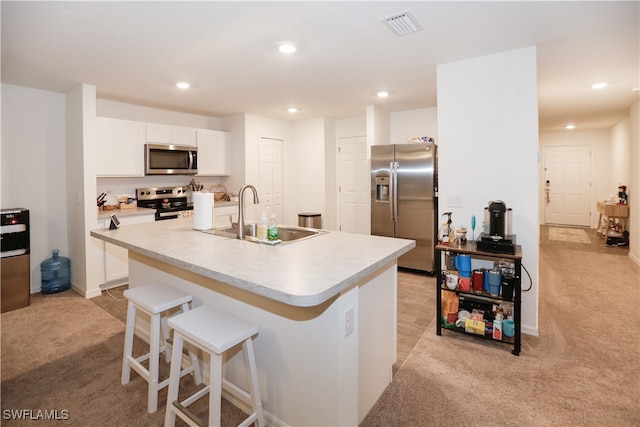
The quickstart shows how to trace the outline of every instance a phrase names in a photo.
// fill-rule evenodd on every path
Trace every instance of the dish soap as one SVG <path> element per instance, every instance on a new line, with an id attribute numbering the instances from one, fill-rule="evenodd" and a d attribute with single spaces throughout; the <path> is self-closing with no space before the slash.
<path id="1" fill-rule="evenodd" d="M 275 213 L 273 214 L 272 214 L 269 222 L 267 232 L 269 242 L 270 241 L 275 241 L 279 239 L 279 231 Z"/>
<path id="2" fill-rule="evenodd" d="M 267 235 L 268 223 L 266 213 L 265 211 L 262 211 L 261 217 L 257 228 L 257 236 L 258 240 L 265 241 L 267 240 Z"/>

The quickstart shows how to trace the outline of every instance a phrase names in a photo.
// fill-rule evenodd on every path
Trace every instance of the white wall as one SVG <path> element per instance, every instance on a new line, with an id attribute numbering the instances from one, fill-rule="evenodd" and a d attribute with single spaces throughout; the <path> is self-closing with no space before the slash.
<path id="1" fill-rule="evenodd" d="M 591 200 L 590 207 L 591 213 L 590 228 L 596 228 L 598 217 L 596 202 L 600 200 L 605 200 L 618 189 L 611 186 L 612 158 L 611 154 L 610 133 L 608 129 L 595 130 L 552 132 L 540 133 L 540 142 L 541 158 L 544 159 L 544 154 L 547 147 L 568 146 L 589 146 L 591 151 L 591 161 L 590 165 L 591 175 Z M 541 225 L 545 223 L 544 208 L 544 174 L 540 172 L 538 185 L 539 191 L 538 196 L 540 201 L 539 206 L 539 216 Z M 544 167 L 543 161 L 540 166 Z"/>
<path id="2" fill-rule="evenodd" d="M 630 109 L 629 125 L 630 153 L 631 165 L 628 191 L 629 193 L 629 200 L 630 216 L 628 221 L 628 225 L 630 233 L 630 241 L 629 256 L 636 264 L 640 266 L 640 103 L 636 103 Z"/>
<path id="3" fill-rule="evenodd" d="M 95 228 L 98 210 L 95 203 L 96 191 L 96 87 L 89 85 L 81 85 L 66 93 L 66 124 L 66 147 L 67 173 L 66 177 L 67 199 L 67 225 L 71 263 L 72 286 L 79 293 L 89 298 L 100 295 L 101 272 L 94 261 L 99 260 L 102 254 L 97 239 L 90 236 L 90 231 Z"/>
<path id="4" fill-rule="evenodd" d="M 469 227 L 471 215 L 482 221 L 484 208 L 492 200 L 502 200 L 513 210 L 514 228 L 518 244 L 522 246 L 523 264 L 531 275 L 533 284 L 530 291 L 522 294 L 522 317 L 523 333 L 538 335 L 538 269 L 539 253 L 538 184 L 538 135 L 536 53 L 535 46 L 438 66 L 437 90 L 438 97 L 439 182 L 440 186 L 439 213 L 452 210 L 454 224 L 465 224 Z M 449 207 L 448 200 L 451 195 L 461 195 L 462 208 Z M 529 287 L 528 277 L 523 273 L 523 290 Z"/>
<path id="5" fill-rule="evenodd" d="M 627 118 L 614 125 L 610 130 L 611 151 L 610 180 L 609 184 L 613 192 L 617 197 L 618 186 L 623 185 L 630 186 L 630 171 L 631 161 L 630 152 L 631 148 L 630 135 L 630 119 Z"/>
<path id="6" fill-rule="evenodd" d="M 53 248 L 59 248 L 61 256 L 69 256 L 67 232 L 67 204 L 65 130 L 65 94 L 9 85 L 3 83 L 1 87 L 2 107 L 2 147 L 1 194 L 0 203 L 2 208 L 11 208 L 22 207 L 30 210 L 31 254 L 31 292 L 39 292 L 41 284 L 40 263 L 51 256 Z"/>
<path id="7" fill-rule="evenodd" d="M 163 124 L 177 126 L 181 126 L 204 129 L 219 130 L 227 131 L 221 127 L 221 120 L 216 117 L 206 116 L 179 112 L 155 108 L 146 107 L 114 101 L 102 99 L 97 99 L 96 108 L 96 115 L 100 117 L 107 117 L 120 119 Z"/>
<path id="8" fill-rule="evenodd" d="M 394 112 L 390 113 L 390 143 L 397 144 L 411 143 L 412 138 L 425 136 L 432 137 L 437 142 L 437 109 L 434 107 L 427 108 Z"/>
<path id="9" fill-rule="evenodd" d="M 298 213 L 305 212 L 319 213 L 326 219 L 325 202 L 326 187 L 325 152 L 325 119 L 321 118 L 291 122 L 291 139 L 285 148 L 286 168 L 287 175 L 293 179 L 285 179 L 285 196 L 286 202 L 285 217 L 283 223 L 291 225 L 298 225 Z"/>
<path id="10" fill-rule="evenodd" d="M 246 137 L 246 130 L 245 126 L 246 118 L 246 114 L 239 114 L 231 116 L 225 117 L 221 119 L 221 129 L 230 132 L 231 136 L 231 164 L 230 175 L 225 182 L 228 191 L 233 194 L 237 194 L 239 190 L 245 183 L 245 174 L 246 168 L 245 161 L 246 149 L 245 145 Z"/>
<path id="11" fill-rule="evenodd" d="M 631 117 L 630 117 L 619 122 L 610 129 L 611 151 L 610 179 L 609 183 L 611 191 L 617 198 L 618 190 L 619 185 L 627 185 L 627 195 L 631 188 L 640 186 L 640 181 L 637 174 L 638 166 L 638 159 L 632 156 L 632 151 L 634 142 L 631 138 Z M 630 247 L 629 257 L 637 263 L 640 264 L 637 251 L 638 229 L 637 231 L 638 202 L 636 197 L 635 201 L 628 199 L 630 212 L 626 222 L 627 230 L 629 231 Z M 634 182 L 631 177 L 631 170 L 636 170 L 636 179 Z M 637 149 L 638 142 L 636 138 L 635 143 Z M 635 242 L 635 246 L 630 243 Z M 634 225 L 634 216 L 636 220 Z M 632 251 L 636 248 L 636 252 Z"/>
<path id="12" fill-rule="evenodd" d="M 324 213 L 322 217 L 322 228 L 332 230 L 337 230 L 337 203 L 338 199 L 337 182 L 337 155 L 336 121 L 332 119 L 324 119 L 324 132 L 325 184 L 325 198 Z"/>
<path id="13" fill-rule="evenodd" d="M 382 108 L 375 106 L 368 106 L 366 110 L 367 130 L 366 136 L 367 138 L 367 147 L 371 147 L 373 145 L 390 144 L 390 113 Z"/>
<path id="14" fill-rule="evenodd" d="M 335 131 L 336 139 L 345 136 L 350 136 L 356 134 L 365 134 L 367 130 L 367 119 L 365 115 L 356 117 L 344 119 L 335 120 Z"/>

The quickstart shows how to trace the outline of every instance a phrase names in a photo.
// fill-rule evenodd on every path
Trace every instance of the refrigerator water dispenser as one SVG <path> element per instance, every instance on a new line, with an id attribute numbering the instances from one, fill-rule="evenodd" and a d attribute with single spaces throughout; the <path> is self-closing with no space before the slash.
<path id="1" fill-rule="evenodd" d="M 389 194 L 390 176 L 378 176 L 375 178 L 376 188 L 376 193 L 375 202 L 389 202 L 389 198 L 390 192 Z"/>

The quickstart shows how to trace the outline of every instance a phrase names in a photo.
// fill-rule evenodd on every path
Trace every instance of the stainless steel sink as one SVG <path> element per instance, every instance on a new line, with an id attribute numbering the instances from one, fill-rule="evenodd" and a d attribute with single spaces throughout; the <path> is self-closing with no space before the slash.
<path id="1" fill-rule="evenodd" d="M 311 238 L 328 232 L 329 231 L 293 226 L 279 226 L 279 236 L 280 244 L 288 244 Z M 204 231 L 212 234 L 225 237 L 233 238 L 237 238 L 237 229 L 233 227 L 225 227 Z M 257 223 L 245 224 L 245 240 L 254 242 L 261 243 L 257 238 Z"/>

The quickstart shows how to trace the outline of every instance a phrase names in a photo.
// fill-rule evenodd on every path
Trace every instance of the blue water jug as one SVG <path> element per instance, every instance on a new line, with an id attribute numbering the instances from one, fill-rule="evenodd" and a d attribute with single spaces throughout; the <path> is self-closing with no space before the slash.
<path id="1" fill-rule="evenodd" d="M 70 274 L 70 259 L 65 257 L 59 256 L 59 250 L 54 248 L 52 257 L 45 260 L 41 263 L 41 293 L 46 294 L 51 294 L 61 292 L 67 290 L 71 287 Z"/>

